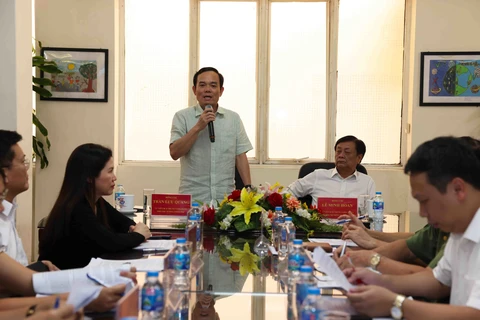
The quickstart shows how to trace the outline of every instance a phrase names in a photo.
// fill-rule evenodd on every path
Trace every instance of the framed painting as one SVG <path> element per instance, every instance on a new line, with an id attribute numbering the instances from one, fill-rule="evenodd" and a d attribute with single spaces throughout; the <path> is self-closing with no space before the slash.
<path id="1" fill-rule="evenodd" d="M 420 106 L 480 106 L 480 52 L 421 52 L 420 101 Z"/>
<path id="2" fill-rule="evenodd" d="M 55 84 L 50 89 L 52 96 L 48 98 L 40 97 L 41 100 L 76 101 L 103 102 L 108 102 L 108 49 L 94 49 L 60 48 L 46 47 L 41 50 L 42 56 L 51 61 L 55 61 L 62 73 L 56 74 L 41 72 L 41 77 L 49 79 Z"/>

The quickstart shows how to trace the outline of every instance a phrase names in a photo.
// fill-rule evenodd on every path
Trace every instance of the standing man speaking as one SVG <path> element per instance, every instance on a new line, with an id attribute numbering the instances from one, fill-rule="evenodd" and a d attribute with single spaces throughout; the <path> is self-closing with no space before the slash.
<path id="1" fill-rule="evenodd" d="M 192 89 L 198 101 L 197 105 L 178 111 L 173 118 L 171 131 L 170 146 L 170 155 L 175 160 L 180 158 L 181 166 L 181 171 L 179 192 L 183 194 L 192 194 L 192 199 L 209 203 L 212 199 L 220 201 L 235 188 L 234 181 L 236 166 L 246 187 L 251 185 L 250 169 L 246 153 L 253 148 L 245 131 L 242 121 L 237 113 L 219 106 L 218 102 L 224 90 L 223 85 L 224 79 L 217 69 L 210 67 L 205 67 L 196 72 L 193 78 L 193 85 Z"/>

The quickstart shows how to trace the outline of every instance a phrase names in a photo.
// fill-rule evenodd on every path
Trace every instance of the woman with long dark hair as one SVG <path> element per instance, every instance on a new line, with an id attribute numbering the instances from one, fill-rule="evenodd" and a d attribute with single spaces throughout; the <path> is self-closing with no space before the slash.
<path id="1" fill-rule="evenodd" d="M 137 246 L 151 236 L 150 230 L 142 223 L 137 224 L 113 208 L 102 196 L 112 195 L 115 185 L 116 177 L 113 171 L 114 167 L 111 150 L 100 145 L 90 143 L 81 145 L 74 150 L 67 163 L 64 180 L 58 197 L 48 217 L 39 245 L 39 260 L 49 260 L 61 269 L 77 268 L 86 266 L 92 258 L 106 253 L 123 251 Z"/>

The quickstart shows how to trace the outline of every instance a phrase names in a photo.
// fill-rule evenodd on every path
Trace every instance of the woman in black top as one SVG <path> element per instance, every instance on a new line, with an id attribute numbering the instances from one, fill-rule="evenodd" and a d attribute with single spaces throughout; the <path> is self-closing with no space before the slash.
<path id="1" fill-rule="evenodd" d="M 95 144 L 85 144 L 76 148 L 71 155 L 67 163 L 65 175 L 59 195 L 49 216 L 39 244 L 39 260 L 49 260 L 61 269 L 79 268 L 88 265 L 92 257 L 98 257 L 103 254 L 122 251 L 136 247 L 151 236 L 150 230 L 142 223 L 136 223 L 119 212 L 101 197 L 113 194 L 116 179 L 111 149 Z"/>

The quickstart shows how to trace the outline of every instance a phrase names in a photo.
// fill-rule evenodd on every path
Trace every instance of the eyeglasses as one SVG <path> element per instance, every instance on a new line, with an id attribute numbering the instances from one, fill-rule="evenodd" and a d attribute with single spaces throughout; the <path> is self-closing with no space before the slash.
<path id="1" fill-rule="evenodd" d="M 1 203 L 4 199 L 5 200 L 6 197 L 8 192 L 8 188 L 7 190 L 6 187 L 2 193 L 0 193 L 0 201 Z"/>

